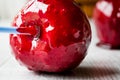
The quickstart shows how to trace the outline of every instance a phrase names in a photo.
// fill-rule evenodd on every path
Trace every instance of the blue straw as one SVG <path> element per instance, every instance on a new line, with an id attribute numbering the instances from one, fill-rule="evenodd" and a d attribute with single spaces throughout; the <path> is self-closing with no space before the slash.
<path id="1" fill-rule="evenodd" d="M 17 28 L 15 27 L 10 27 L 6 26 L 8 27 L 0 26 L 0 33 L 4 33 L 15 34 L 20 34 L 17 30 Z"/>
<path id="2" fill-rule="evenodd" d="M 6 26 L 0 26 L 0 33 L 4 33 L 13 34 L 17 34 L 28 35 L 32 35 L 28 32 L 19 32 L 18 29 L 18 27 Z M 36 28 L 37 32 L 35 36 L 40 36 L 40 27 L 36 27 L 38 26 L 34 27 Z M 21 28 L 21 31 L 23 29 L 24 30 L 26 28 L 21 27 L 19 27 L 19 30 Z M 29 29 L 28 28 L 28 30 L 29 30 Z"/>
<path id="3" fill-rule="evenodd" d="M 24 32 L 19 32 L 17 31 L 18 27 L 6 26 L 0 26 L 0 33 L 4 33 L 13 34 L 19 34 L 26 35 L 30 35 L 30 33 Z M 20 29 L 20 28 L 19 27 L 19 29 Z M 21 29 L 22 29 L 22 28 L 21 27 Z"/>

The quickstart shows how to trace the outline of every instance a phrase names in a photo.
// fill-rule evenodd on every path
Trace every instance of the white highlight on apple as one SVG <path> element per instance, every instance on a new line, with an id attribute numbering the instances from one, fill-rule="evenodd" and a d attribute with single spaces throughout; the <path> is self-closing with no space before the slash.
<path id="1" fill-rule="evenodd" d="M 23 11 L 26 13 L 31 12 L 39 12 L 39 10 L 42 10 L 43 14 L 44 13 L 47 11 L 48 5 L 45 4 L 41 2 L 39 2 L 36 0 L 35 2 L 33 1 L 35 3 L 32 4 L 31 2 L 32 6 L 28 7 L 25 7 L 27 8 Z"/>
<path id="2" fill-rule="evenodd" d="M 50 24 L 46 29 L 46 32 L 48 32 L 54 29 L 54 26 L 53 28 Z"/>
<path id="3" fill-rule="evenodd" d="M 112 14 L 113 9 L 112 4 L 113 3 L 109 3 L 105 1 L 102 2 L 97 4 L 97 8 L 102 12 L 108 17 L 110 17 Z"/>

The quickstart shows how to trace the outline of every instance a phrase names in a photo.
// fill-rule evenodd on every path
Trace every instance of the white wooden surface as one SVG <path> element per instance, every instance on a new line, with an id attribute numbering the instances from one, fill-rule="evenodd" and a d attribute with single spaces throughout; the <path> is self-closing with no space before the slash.
<path id="1" fill-rule="evenodd" d="M 4 34 L 0 33 L 0 80 L 120 80 L 120 50 L 110 50 L 97 47 L 95 45 L 98 40 L 96 36 L 93 22 L 91 20 L 91 25 L 93 33 L 93 37 L 92 42 L 89 48 L 88 53 L 88 54 L 79 67 L 72 71 L 64 73 L 59 74 L 47 73 L 36 73 L 28 70 L 23 66 L 19 65 L 19 64 L 14 58 L 11 53 L 9 45 L 9 39 L 8 34 Z M 0 25 L 10 25 L 10 21 L 0 21 Z"/>
<path id="2" fill-rule="evenodd" d="M 21 11 L 22 6 L 23 7 L 27 0 L 0 0 L 0 19 L 2 19 L 11 18 L 11 19 L 17 14 L 20 9 Z"/>

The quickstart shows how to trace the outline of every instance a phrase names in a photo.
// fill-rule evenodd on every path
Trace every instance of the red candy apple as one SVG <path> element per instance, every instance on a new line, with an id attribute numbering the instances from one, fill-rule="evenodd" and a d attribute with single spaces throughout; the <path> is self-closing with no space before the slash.
<path id="1" fill-rule="evenodd" d="M 13 35 L 15 34 L 10 35 L 10 44 L 13 52 L 17 60 L 19 61 L 26 66 L 31 70 L 36 71 L 56 72 L 61 72 L 66 70 L 70 70 L 74 68 L 79 65 L 79 64 L 84 58 L 86 54 L 87 49 L 91 40 L 91 29 L 88 21 L 85 15 L 76 5 L 72 0 L 32 0 L 28 2 L 28 3 L 15 18 L 14 23 L 13 21 L 13 26 L 22 27 L 32 27 L 30 26 L 38 27 L 39 35 L 36 36 L 32 35 Z"/>
<path id="2" fill-rule="evenodd" d="M 96 26 L 97 33 L 100 40 L 99 46 L 100 45 L 106 45 L 110 48 L 118 49 L 119 48 L 120 50 L 120 0 L 100 0 L 96 5 L 96 7 L 94 11 L 94 15 L 93 15 Z"/>

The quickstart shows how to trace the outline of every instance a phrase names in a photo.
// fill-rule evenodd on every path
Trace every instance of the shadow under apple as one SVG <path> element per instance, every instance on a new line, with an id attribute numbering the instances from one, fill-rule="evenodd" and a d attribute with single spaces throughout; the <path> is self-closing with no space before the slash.
<path id="1" fill-rule="evenodd" d="M 81 66 L 71 71 L 64 72 L 60 73 L 53 73 L 39 72 L 35 72 L 36 75 L 42 75 L 50 79 L 52 76 L 52 79 L 58 79 L 56 80 L 65 79 L 71 80 L 75 79 L 73 80 L 78 79 L 92 79 L 96 78 L 109 77 L 119 74 L 120 74 L 120 72 L 115 68 L 100 67 L 93 67 Z"/>

